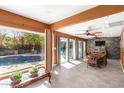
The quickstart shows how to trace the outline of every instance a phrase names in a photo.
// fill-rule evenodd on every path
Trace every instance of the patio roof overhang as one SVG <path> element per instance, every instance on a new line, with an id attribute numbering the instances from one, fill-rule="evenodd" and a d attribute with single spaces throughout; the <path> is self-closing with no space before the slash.
<path id="1" fill-rule="evenodd" d="M 18 28 L 23 29 L 30 30 L 36 32 L 44 32 L 46 28 L 47 29 L 50 29 L 52 31 L 57 31 L 57 29 L 67 26 L 79 23 L 84 22 L 95 19 L 109 15 L 110 15 L 124 11 L 124 6 L 122 5 L 101 5 L 99 6 L 98 6 L 94 8 L 92 8 L 84 12 L 82 12 L 73 16 L 69 17 L 58 22 L 54 23 L 50 25 L 46 24 L 42 22 L 37 21 L 26 17 L 15 14 L 4 10 L 0 9 L 0 25 L 4 25 L 6 26 Z M 67 34 L 64 34 L 62 35 L 69 38 L 71 36 Z M 78 36 L 73 36 L 76 37 Z"/>
<path id="2" fill-rule="evenodd" d="M 122 12 L 124 11 L 124 5 L 100 5 L 98 6 L 97 6 L 88 10 L 75 15 L 62 20 L 52 24 L 51 27 L 52 30 L 56 30 L 63 27 L 72 25 L 77 24 L 82 22 L 86 22 L 91 20 L 99 18 L 110 15 L 117 13 Z"/>
<path id="3" fill-rule="evenodd" d="M 1 25 L 17 28 L 22 29 L 29 30 L 37 32 L 44 32 L 45 30 L 45 29 L 49 28 L 49 25 L 35 20 L 28 18 L 27 18 L 23 16 L 18 15 L 4 10 L 0 9 L 0 25 Z"/>
<path id="4" fill-rule="evenodd" d="M 109 15 L 117 13 L 124 11 L 124 6 L 122 5 L 118 6 L 120 5 L 101 5 L 96 7 L 81 13 L 75 15 L 68 18 L 62 20 L 53 24 L 49 25 L 42 22 L 37 21 L 29 18 L 27 18 L 23 16 L 18 15 L 4 10 L 0 9 L 0 25 L 4 25 L 6 26 L 18 28 L 23 29 L 30 30 L 36 32 L 44 32 L 46 28 L 47 30 L 46 36 L 48 41 L 47 42 L 46 46 L 46 50 L 50 50 L 46 52 L 46 58 L 49 59 L 51 60 L 47 60 L 47 71 L 50 71 L 51 70 L 52 60 L 52 31 L 57 31 L 57 29 L 67 26 L 75 24 L 82 22 L 84 22 L 98 18 Z M 72 36 L 67 34 L 62 33 L 57 34 L 59 35 L 61 34 L 62 37 L 71 38 L 73 37 L 76 38 L 76 36 Z M 55 46 L 53 47 L 56 47 L 56 43 Z M 54 40 L 55 42 L 55 39 Z"/>

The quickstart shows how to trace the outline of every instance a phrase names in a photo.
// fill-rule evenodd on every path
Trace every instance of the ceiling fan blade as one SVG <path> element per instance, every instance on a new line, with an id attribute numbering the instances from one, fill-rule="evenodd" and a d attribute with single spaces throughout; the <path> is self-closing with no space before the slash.
<path id="1" fill-rule="evenodd" d="M 105 27 L 100 27 L 96 28 L 93 28 L 85 30 L 76 30 L 79 31 L 88 31 L 88 32 L 100 29 L 103 29 Z"/>
<path id="2" fill-rule="evenodd" d="M 91 34 L 102 34 L 102 32 L 91 32 Z"/>
<path id="3" fill-rule="evenodd" d="M 85 30 L 76 30 L 79 31 L 87 31 Z"/>
<path id="4" fill-rule="evenodd" d="M 101 29 L 103 29 L 103 27 L 96 27 L 98 28 L 93 28 L 89 29 L 89 31 L 93 31 Z"/>
<path id="5" fill-rule="evenodd" d="M 97 37 L 97 35 L 95 34 L 89 33 L 89 35 Z"/>
<path id="6" fill-rule="evenodd" d="M 74 34 L 77 35 L 86 35 L 86 33 L 80 33 L 78 34 Z"/>

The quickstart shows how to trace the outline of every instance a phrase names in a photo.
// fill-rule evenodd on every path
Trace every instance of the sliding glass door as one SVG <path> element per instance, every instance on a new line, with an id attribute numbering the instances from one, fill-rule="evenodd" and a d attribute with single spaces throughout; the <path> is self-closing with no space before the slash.
<path id="1" fill-rule="evenodd" d="M 67 45 L 67 39 L 65 38 L 60 38 L 60 44 L 59 42 L 60 46 L 60 55 L 61 59 L 60 57 L 61 61 L 62 62 L 68 61 L 67 60 L 67 55 L 66 51 L 67 53 L 67 48 L 66 43 Z"/>

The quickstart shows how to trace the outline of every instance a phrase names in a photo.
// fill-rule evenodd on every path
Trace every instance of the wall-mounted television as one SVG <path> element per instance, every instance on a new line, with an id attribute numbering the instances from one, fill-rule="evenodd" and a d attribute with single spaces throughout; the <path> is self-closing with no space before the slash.
<path id="1" fill-rule="evenodd" d="M 95 41 L 95 46 L 105 46 L 105 41 Z"/>

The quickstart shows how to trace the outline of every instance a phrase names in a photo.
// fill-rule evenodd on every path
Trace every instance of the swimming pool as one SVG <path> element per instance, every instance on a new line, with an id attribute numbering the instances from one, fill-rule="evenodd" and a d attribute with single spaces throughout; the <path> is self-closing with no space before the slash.
<path id="1" fill-rule="evenodd" d="M 40 62 L 44 60 L 44 57 L 40 55 L 33 55 L 27 54 L 29 55 L 14 55 L 8 56 L 0 57 L 0 66 L 6 66 L 20 64 L 31 63 L 36 62 Z"/>

